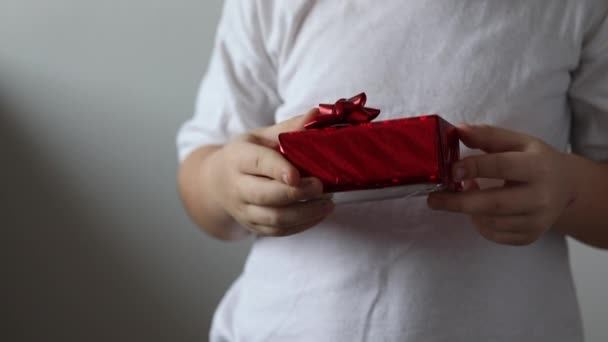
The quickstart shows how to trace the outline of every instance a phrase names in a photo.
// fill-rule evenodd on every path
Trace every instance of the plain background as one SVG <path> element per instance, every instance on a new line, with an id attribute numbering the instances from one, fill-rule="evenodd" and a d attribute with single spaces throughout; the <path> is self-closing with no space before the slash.
<path id="1" fill-rule="evenodd" d="M 174 139 L 178 125 L 191 115 L 197 86 L 205 71 L 222 2 L 218 0 L 0 0 L 0 210 L 2 277 L 0 282 L 2 319 L 1 341 L 205 341 L 212 312 L 231 281 L 238 275 L 249 247 L 247 243 L 226 244 L 208 238 L 189 223 L 179 203 L 175 185 L 176 161 Z M 589 342 L 608 341 L 608 254 L 572 242 L 570 253 Z"/>

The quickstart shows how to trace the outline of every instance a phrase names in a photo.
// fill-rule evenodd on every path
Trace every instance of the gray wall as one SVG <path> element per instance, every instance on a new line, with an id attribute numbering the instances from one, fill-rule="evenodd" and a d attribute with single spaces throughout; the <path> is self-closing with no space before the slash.
<path id="1" fill-rule="evenodd" d="M 227 245 L 208 239 L 189 223 L 182 210 L 175 189 L 176 160 L 174 138 L 177 126 L 191 114 L 197 86 L 206 65 L 222 1 L 183 1 L 0 0 L 0 90 L 6 107 L 0 116 L 0 226 L 2 230 L 2 289 L 2 310 L 7 311 L 0 332 L 1 341 L 205 341 L 212 310 L 231 281 L 238 273 L 247 250 L 247 245 Z"/>
<path id="2" fill-rule="evenodd" d="M 174 183 L 176 167 L 173 136 L 179 124 L 191 114 L 197 85 L 207 63 L 221 0 L 105 0 L 1 0 L 0 5 L 0 171 L 0 212 L 2 276 L 1 285 L 3 318 L 0 341 L 204 341 L 213 309 L 231 280 L 239 273 L 248 244 L 224 244 L 207 238 L 188 222 L 179 204 Z M 608 255 L 573 243 L 573 263 L 589 341 L 606 341 L 608 332 L 608 259 Z"/>

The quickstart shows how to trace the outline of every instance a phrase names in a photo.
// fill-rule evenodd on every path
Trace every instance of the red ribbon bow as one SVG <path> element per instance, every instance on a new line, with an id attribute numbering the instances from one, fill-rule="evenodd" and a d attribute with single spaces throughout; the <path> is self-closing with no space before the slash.
<path id="1" fill-rule="evenodd" d="M 320 115 L 310 122 L 305 125 L 306 129 L 320 128 L 343 124 L 354 124 L 370 122 L 376 118 L 381 112 L 379 109 L 364 107 L 367 99 L 365 92 L 348 99 L 339 99 L 334 105 L 326 104 L 320 104 L 319 107 Z"/>

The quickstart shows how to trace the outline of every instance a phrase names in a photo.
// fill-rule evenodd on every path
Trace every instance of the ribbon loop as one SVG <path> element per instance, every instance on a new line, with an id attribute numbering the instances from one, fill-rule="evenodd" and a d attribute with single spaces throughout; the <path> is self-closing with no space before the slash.
<path id="1" fill-rule="evenodd" d="M 365 107 L 367 99 L 365 92 L 348 99 L 340 99 L 334 104 L 320 104 L 319 107 L 320 115 L 310 122 L 305 125 L 306 129 L 322 128 L 336 125 L 353 124 L 371 122 L 382 112 L 378 109 Z"/>

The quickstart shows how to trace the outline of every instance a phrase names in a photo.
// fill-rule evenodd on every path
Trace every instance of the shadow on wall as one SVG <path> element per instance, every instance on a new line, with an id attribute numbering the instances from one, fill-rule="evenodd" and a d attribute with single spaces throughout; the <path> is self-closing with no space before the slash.
<path id="1" fill-rule="evenodd" d="M 9 102 L 6 89 L 0 88 L 3 97 L 0 102 L 0 206 L 0 226 L 2 230 L 2 283 L 3 291 L 2 308 L 6 311 L 0 341 L 175 341 L 184 334 L 171 309 L 163 305 L 162 300 L 135 276 L 134 267 L 118 253 L 113 253 L 104 237 L 94 234 L 108 224 L 101 213 L 94 212 L 67 179 L 62 179 L 48 158 L 40 153 L 40 149 L 29 142 L 16 120 L 22 114 L 18 105 Z"/>

